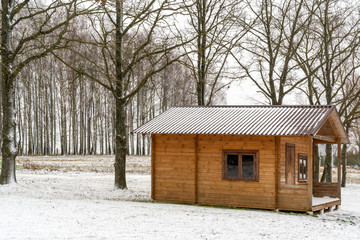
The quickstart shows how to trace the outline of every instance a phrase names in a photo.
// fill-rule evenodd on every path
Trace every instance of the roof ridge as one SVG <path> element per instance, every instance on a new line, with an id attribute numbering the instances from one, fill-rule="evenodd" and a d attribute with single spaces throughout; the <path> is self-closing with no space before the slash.
<path id="1" fill-rule="evenodd" d="M 330 108 L 336 106 L 334 105 L 218 105 L 202 106 L 193 105 L 189 106 L 175 106 L 170 108 Z"/>

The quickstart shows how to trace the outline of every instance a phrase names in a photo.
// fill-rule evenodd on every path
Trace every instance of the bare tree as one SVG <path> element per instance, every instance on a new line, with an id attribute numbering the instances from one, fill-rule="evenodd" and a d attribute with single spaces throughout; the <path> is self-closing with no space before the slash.
<path id="1" fill-rule="evenodd" d="M 195 37 L 194 41 L 184 46 L 185 51 L 194 53 L 186 55 L 186 59 L 182 63 L 188 67 L 196 84 L 197 105 L 208 105 L 212 103 L 216 94 L 222 89 L 230 83 L 222 82 L 223 78 L 232 78 L 228 69 L 229 67 L 227 63 L 230 55 L 230 51 L 241 38 L 239 36 L 244 34 L 236 24 L 235 26 L 234 15 L 242 15 L 242 10 L 241 1 L 231 0 L 223 0 L 219 1 L 207 0 L 202 0 L 190 1 L 184 0 L 185 11 L 182 12 L 188 21 L 187 25 L 184 30 L 178 30 L 185 32 L 182 34 L 187 34 Z"/>
<path id="2" fill-rule="evenodd" d="M 238 44 L 238 48 L 232 54 L 241 68 L 245 73 L 246 77 L 252 81 L 258 88 L 271 105 L 283 105 L 284 97 L 295 90 L 296 87 L 302 84 L 307 77 L 297 75 L 298 64 L 294 61 L 294 57 L 306 35 L 307 30 L 312 21 L 313 11 L 316 5 L 309 5 L 308 1 L 298 0 L 275 1 L 273 0 L 260 0 L 256 1 L 247 1 L 247 8 L 253 18 L 246 21 L 238 19 L 239 25 L 244 26 L 249 32 L 246 40 Z"/>
<path id="3" fill-rule="evenodd" d="M 125 172 L 127 147 L 126 111 L 126 107 L 130 99 L 135 96 L 151 77 L 162 71 L 169 65 L 177 61 L 182 56 L 178 54 L 176 58 L 169 58 L 168 53 L 177 49 L 185 43 L 178 44 L 170 35 L 171 31 L 163 31 L 171 24 L 167 21 L 169 16 L 173 15 L 177 10 L 178 5 L 170 1 L 155 1 L 157 0 L 125 2 L 121 0 L 107 1 L 103 6 L 104 13 L 92 19 L 92 25 L 95 32 L 92 44 L 88 41 L 88 45 L 96 44 L 101 47 L 102 61 L 100 65 L 95 62 L 88 56 L 83 55 L 81 56 L 93 63 L 88 69 L 70 65 L 60 58 L 68 66 L 80 74 L 98 83 L 112 93 L 114 97 L 115 105 L 115 187 L 122 189 L 126 188 L 126 177 Z M 144 69 L 143 73 L 136 82 L 132 81 L 132 76 L 138 66 L 148 63 L 149 68 Z M 167 45 L 154 41 L 155 37 L 158 38 L 167 38 L 171 44 Z M 89 74 L 90 69 L 97 69 L 96 76 L 102 76 L 101 78 L 95 77 Z M 161 36 L 162 33 L 167 36 Z"/>
<path id="4" fill-rule="evenodd" d="M 347 96 L 341 93 L 342 89 L 345 89 L 348 82 L 351 77 L 360 66 L 357 60 L 353 62 L 360 43 L 359 39 L 360 29 L 359 24 L 360 18 L 358 17 L 357 4 L 344 4 L 344 1 L 337 0 L 337 1 L 328 0 L 319 2 L 313 13 L 313 23 L 310 27 L 300 51 L 297 52 L 296 59 L 307 79 L 307 88 L 299 89 L 307 95 L 310 104 L 327 104 L 327 105 L 339 103 L 346 101 Z M 321 181 L 332 182 L 332 174 L 331 145 L 327 144 L 326 151 L 325 166 Z M 340 111 L 342 117 L 347 112 L 342 106 Z M 318 174 L 320 170 L 317 166 L 315 173 Z"/>
<path id="5" fill-rule="evenodd" d="M 336 103 L 339 107 L 339 113 L 342 117 L 346 132 L 349 135 L 351 128 L 352 130 L 357 123 L 357 120 L 360 119 L 360 77 L 358 73 L 350 70 L 359 65 L 359 59 L 352 58 L 352 61 L 348 61 L 348 64 L 343 64 L 345 65 L 340 68 L 340 72 L 345 73 L 340 75 L 343 81 L 347 82 L 340 88 L 341 99 Z M 348 145 L 343 143 L 342 148 L 341 156 L 342 166 L 342 177 L 341 186 L 346 188 L 347 168 L 347 155 Z"/>
<path id="6" fill-rule="evenodd" d="M 15 160 L 17 153 L 17 149 L 15 136 L 16 132 L 15 115 L 15 89 L 17 76 L 30 62 L 43 57 L 52 51 L 58 48 L 65 33 L 72 19 L 85 11 L 77 11 L 80 1 L 63 1 L 57 0 L 47 5 L 28 0 L 20 1 L 10 0 L 1 2 L 2 11 L 1 18 L 1 56 L 2 64 L 1 68 L 2 88 L 2 97 L 3 125 L 2 166 L 0 180 L 0 184 L 8 184 L 16 181 L 15 172 Z M 55 13 L 63 19 L 59 23 L 53 24 L 52 17 Z M 31 20 L 33 28 L 30 31 L 23 23 L 27 20 Z M 56 34 L 55 39 L 53 35 L 50 39 L 50 34 Z M 23 55 L 26 51 L 27 56 Z"/>

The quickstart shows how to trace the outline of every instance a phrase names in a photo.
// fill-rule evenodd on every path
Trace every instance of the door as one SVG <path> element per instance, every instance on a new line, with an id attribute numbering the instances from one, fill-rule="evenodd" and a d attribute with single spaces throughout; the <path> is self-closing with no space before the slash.
<path id="1" fill-rule="evenodd" d="M 295 184 L 295 145 L 293 144 L 288 144 L 287 142 L 286 146 L 285 163 L 285 174 L 286 184 L 293 185 Z"/>

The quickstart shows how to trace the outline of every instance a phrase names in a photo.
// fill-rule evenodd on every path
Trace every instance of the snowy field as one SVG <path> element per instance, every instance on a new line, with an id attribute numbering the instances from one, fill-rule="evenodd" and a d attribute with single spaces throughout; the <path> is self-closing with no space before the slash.
<path id="1" fill-rule="evenodd" d="M 113 190 L 113 156 L 71 157 L 20 157 L 18 161 L 19 169 L 17 173 L 18 185 L 0 186 L 0 239 L 304 239 L 360 239 L 360 184 L 356 184 L 360 178 L 360 173 L 356 171 L 350 173 L 351 183 L 348 187 L 342 190 L 343 198 L 341 209 L 321 216 L 311 216 L 303 214 L 242 209 L 196 206 L 180 204 L 170 204 L 151 202 L 150 195 L 150 157 L 129 157 L 127 166 L 128 172 L 128 190 Z"/>

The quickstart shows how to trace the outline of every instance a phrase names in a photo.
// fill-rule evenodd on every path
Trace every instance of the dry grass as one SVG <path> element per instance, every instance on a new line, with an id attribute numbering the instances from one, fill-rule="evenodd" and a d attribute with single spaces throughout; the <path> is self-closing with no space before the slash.
<path id="1" fill-rule="evenodd" d="M 349 183 L 353 183 L 360 184 L 360 169 L 348 168 L 347 171 L 347 182 Z"/>
<path id="2" fill-rule="evenodd" d="M 17 159 L 17 164 L 20 165 L 23 170 L 38 171 L 42 171 L 83 172 L 93 172 L 114 173 L 114 166 L 113 168 L 114 161 L 114 155 L 93 155 L 91 156 L 19 156 Z M 144 174 L 150 174 L 150 157 L 146 156 L 127 156 L 127 173 Z"/>

